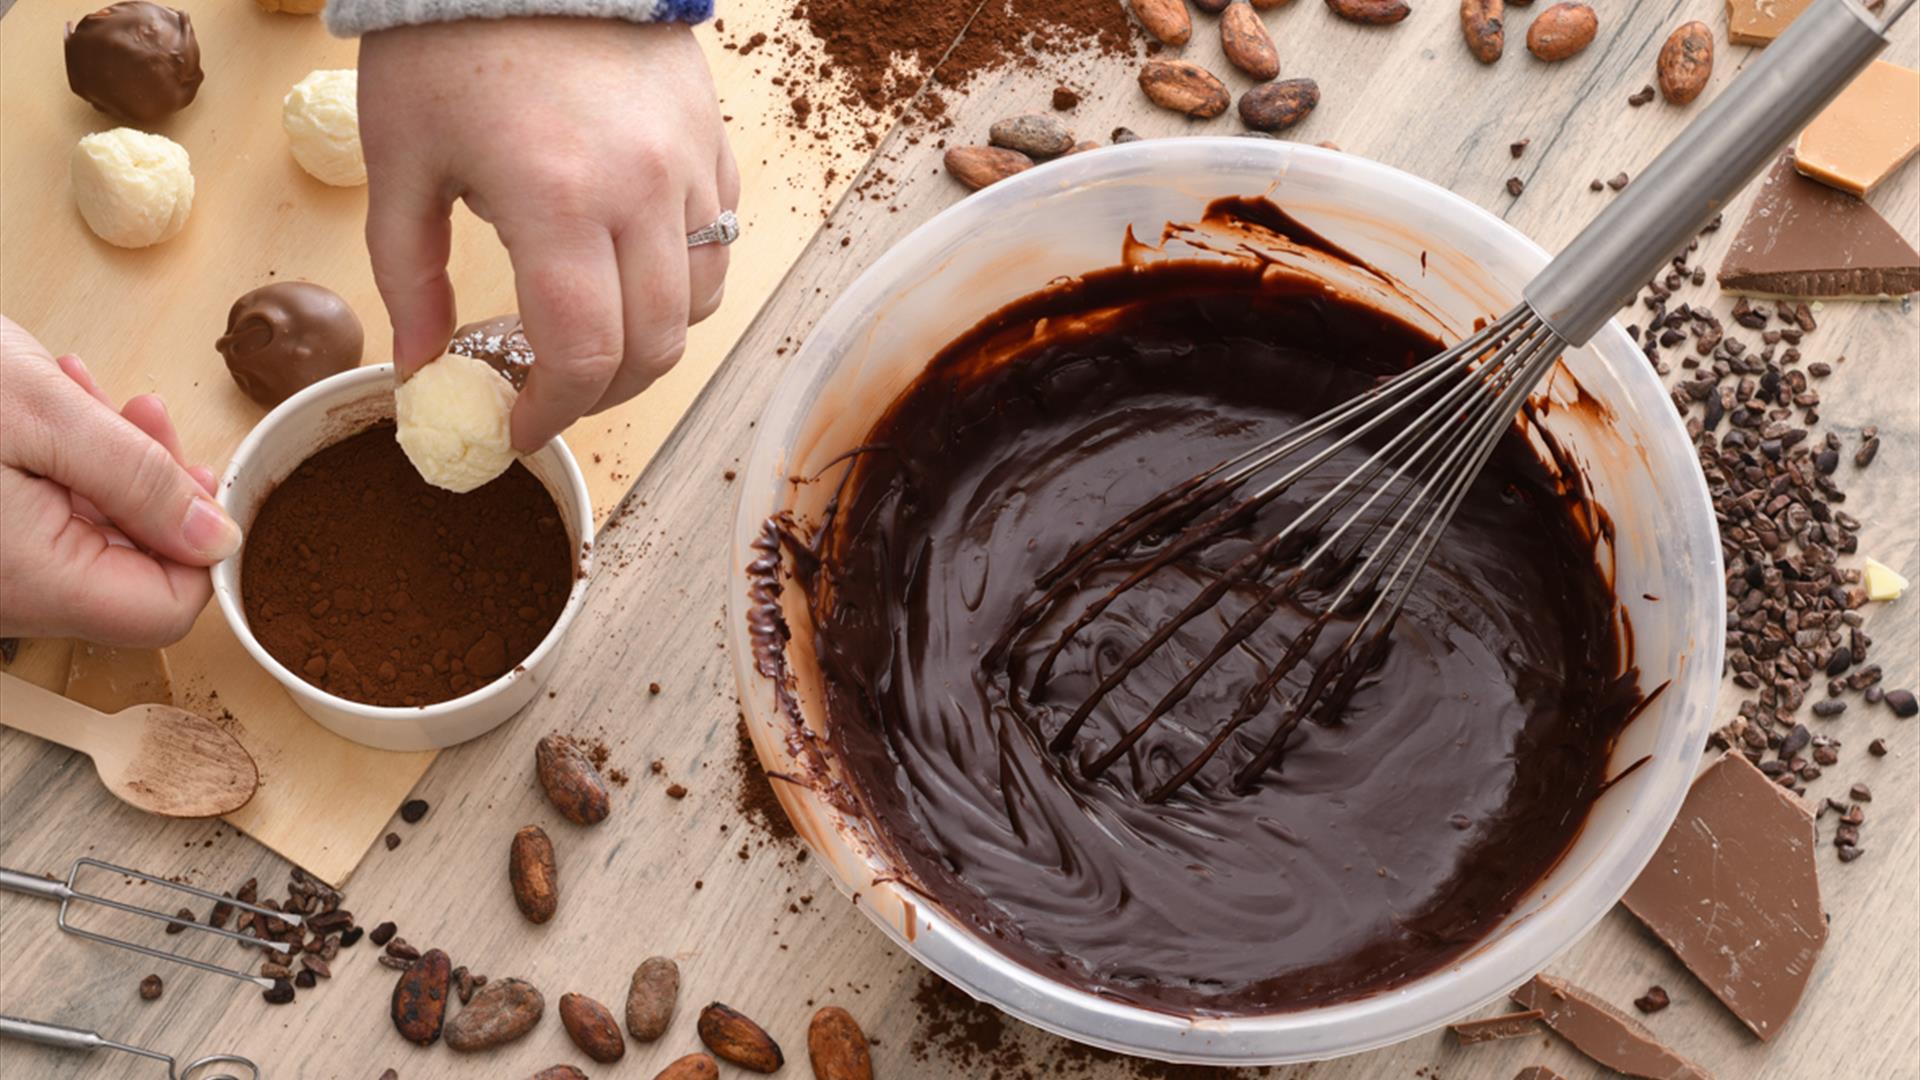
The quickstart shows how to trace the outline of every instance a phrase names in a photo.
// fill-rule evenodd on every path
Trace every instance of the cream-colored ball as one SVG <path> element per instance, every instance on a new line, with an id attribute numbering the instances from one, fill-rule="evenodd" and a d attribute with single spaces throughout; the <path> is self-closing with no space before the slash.
<path id="1" fill-rule="evenodd" d="M 256 4 L 265 12 L 298 15 L 310 15 L 319 13 L 323 10 L 326 0 L 255 0 Z"/>
<path id="2" fill-rule="evenodd" d="M 428 483 L 460 494 L 477 489 L 502 474 L 513 463 L 509 418 L 516 394 L 510 383 L 485 361 L 458 354 L 447 354 L 421 368 L 395 389 L 397 440 L 410 461 Z"/>
<path id="3" fill-rule="evenodd" d="M 316 70 L 294 85 L 283 101 L 283 125 L 288 135 L 292 154 L 300 166 L 316 178 L 333 186 L 357 186 L 367 182 L 357 116 L 357 70 Z"/>
<path id="4" fill-rule="evenodd" d="M 81 214 L 88 226 L 102 239 L 119 247 L 142 248 L 167 240 L 179 233 L 187 222 L 196 186 L 186 150 L 166 137 L 125 127 L 86 135 L 78 141 L 70 161 L 71 185 Z"/>

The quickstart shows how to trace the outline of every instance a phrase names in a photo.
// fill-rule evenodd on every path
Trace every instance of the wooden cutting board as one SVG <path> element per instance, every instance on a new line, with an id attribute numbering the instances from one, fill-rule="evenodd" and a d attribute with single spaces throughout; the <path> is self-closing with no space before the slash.
<path id="1" fill-rule="evenodd" d="M 235 297 L 269 281 L 293 278 L 318 282 L 344 295 L 366 324 L 368 363 L 390 356 L 390 337 L 361 236 L 366 190 L 330 188 L 302 173 L 288 153 L 279 114 L 286 89 L 312 69 L 355 66 L 356 45 L 329 37 L 317 18 L 266 14 L 244 0 L 171 0 L 193 16 L 207 78 L 194 104 L 156 129 L 187 148 L 197 183 L 191 220 L 181 235 L 154 248 L 128 252 L 100 241 L 83 225 L 69 193 L 68 158 L 78 137 L 114 125 L 67 90 L 61 27 L 98 6 L 88 0 L 30 0 L 0 18 L 0 65 L 6 92 L 0 119 L 0 310 L 38 336 L 53 353 L 76 352 L 116 401 L 145 392 L 163 395 L 192 459 L 219 469 L 263 411 L 235 388 L 213 346 Z M 742 56 L 720 48 L 710 28 L 701 28 L 743 176 L 742 238 L 734 245 L 726 301 L 718 314 L 693 330 L 685 359 L 673 373 L 623 407 L 582 421 L 564 435 L 586 472 L 599 521 L 619 502 L 816 231 L 822 217 L 852 178 L 844 163 L 866 157 L 852 130 L 796 140 L 784 118 L 788 99 Z M 340 739 L 306 718 L 273 679 L 252 663 L 212 606 L 185 640 L 168 650 L 180 704 L 236 720 L 263 773 L 262 791 L 231 821 L 294 862 L 336 885 L 348 876 L 435 755 L 373 751 Z M 451 271 L 463 320 L 514 310 L 511 269 L 491 230 L 463 209 L 457 210 Z M 60 689 L 68 643 L 28 642 L 14 672 Z M 782 0 L 729 0 L 735 19 L 772 25 L 785 13 Z"/>

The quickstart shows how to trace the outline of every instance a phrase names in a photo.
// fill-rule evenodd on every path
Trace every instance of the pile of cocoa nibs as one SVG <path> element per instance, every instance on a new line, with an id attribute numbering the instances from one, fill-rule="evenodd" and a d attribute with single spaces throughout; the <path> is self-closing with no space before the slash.
<path id="1" fill-rule="evenodd" d="M 1712 749 L 1737 748 L 1778 784 L 1800 793 L 1841 761 L 1842 740 L 1830 733 L 1854 700 L 1864 707 L 1886 707 L 1903 720 L 1919 711 L 1911 690 L 1884 690 L 1882 666 L 1868 662 L 1873 642 L 1865 628 L 1868 597 L 1860 570 L 1841 566 L 1840 557 L 1858 553 L 1860 522 L 1841 508 L 1845 472 L 1871 466 L 1880 444 L 1876 428 L 1863 426 L 1853 446 L 1821 426 L 1819 380 L 1829 377 L 1844 360 L 1806 360 L 1818 322 L 1807 303 L 1737 300 L 1727 325 L 1707 307 L 1674 301 L 1677 290 L 1706 283 L 1705 269 L 1690 265 L 1698 238 L 1642 294 L 1647 323 L 1627 328 L 1659 373 L 1670 374 L 1675 354 L 1682 373 L 1670 392 L 1692 438 L 1714 505 L 1725 561 L 1727 674 L 1743 694 L 1735 719 L 1711 734 Z M 1827 798 L 1817 812 L 1842 815 L 1833 840 L 1843 863 L 1859 858 L 1864 797 L 1847 802 Z M 1884 740 L 1874 740 L 1870 753 L 1884 755 Z M 1809 698 L 1812 725 L 1800 719 Z M 1718 217 L 1702 233 L 1719 228 Z"/>
<path id="2" fill-rule="evenodd" d="M 270 953 L 259 967 L 259 975 L 275 980 L 272 987 L 263 991 L 263 1000 L 275 1005 L 292 1003 L 298 990 L 310 989 L 332 976 L 331 966 L 342 949 L 354 947 L 364 934 L 351 912 L 341 906 L 342 894 L 296 866 L 292 869 L 285 899 L 259 899 L 258 879 L 250 878 L 226 895 L 229 899 L 302 916 L 299 923 L 242 911 L 225 902 L 215 903 L 207 918 L 207 925 L 225 928 L 231 920 L 235 931 L 250 934 L 258 941 L 284 943 L 290 951 Z M 182 908 L 177 917 L 190 920 L 194 913 Z"/>

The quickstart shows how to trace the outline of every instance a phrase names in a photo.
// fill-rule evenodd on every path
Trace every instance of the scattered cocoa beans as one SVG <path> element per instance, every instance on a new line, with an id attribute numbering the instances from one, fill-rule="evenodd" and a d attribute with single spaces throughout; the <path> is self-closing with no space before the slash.
<path id="1" fill-rule="evenodd" d="M 536 746 L 536 770 L 539 781 L 551 803 L 570 822 L 581 825 L 595 824 L 605 819 L 610 811 L 610 793 L 605 781 L 587 753 L 570 736 L 554 733 L 542 738 Z"/>
<path id="2" fill-rule="evenodd" d="M 444 1021 L 451 969 L 449 957 L 440 949 L 430 949 L 409 965 L 396 982 L 391 1003 L 391 1018 L 401 1037 L 421 1045 L 429 1045 L 440 1037 Z"/>
<path id="3" fill-rule="evenodd" d="M 1562 1 L 1542 10 L 1533 20 L 1528 29 L 1527 44 L 1529 51 L 1542 61 L 1555 62 L 1572 57 L 1590 45 L 1596 36 L 1598 22 L 1596 13 L 1588 5 Z"/>
<path id="4" fill-rule="evenodd" d="M 696 1052 L 675 1060 L 656 1075 L 655 1080 L 717 1080 L 718 1074 L 717 1063 L 708 1054 Z"/>
<path id="5" fill-rule="evenodd" d="M 1225 9 L 1232 0 L 1194 0 L 1194 5 L 1207 14 L 1218 15 Z M 1268 0 L 1270 5 L 1274 0 Z"/>
<path id="6" fill-rule="evenodd" d="M 1146 96 L 1157 105 L 1196 118 L 1207 119 L 1223 114 L 1231 102 L 1230 94 L 1219 78 L 1201 66 L 1184 60 L 1156 60 L 1148 61 L 1139 75 L 1139 83 Z"/>
<path id="7" fill-rule="evenodd" d="M 1239 112 L 1244 123 L 1255 130 L 1268 132 L 1285 129 L 1303 120 L 1319 103 L 1320 93 L 1316 82 L 1308 78 L 1293 78 L 1263 84 L 1244 93 L 1239 100 Z"/>
<path id="8" fill-rule="evenodd" d="M 1338 16 L 1349 21 L 1366 24 L 1381 25 L 1396 23 L 1405 19 L 1410 13 L 1410 6 L 1403 0 L 1326 0 L 1327 6 Z"/>
<path id="9" fill-rule="evenodd" d="M 519 830 L 513 838 L 510 846 L 509 877 L 515 901 L 525 918 L 536 924 L 544 923 L 553 917 L 557 908 L 558 883 L 556 862 L 552 844 L 546 833 L 536 825 L 528 825 Z"/>
<path id="10" fill-rule="evenodd" d="M 587 1075 L 576 1068 L 569 1065 L 555 1065 L 542 1070 L 532 1076 L 529 1080 L 588 1080 Z"/>
<path id="11" fill-rule="evenodd" d="M 1264 82 L 1278 76 L 1280 65 L 1275 45 L 1258 13 L 1245 0 L 1237 0 L 1227 7 L 1221 17 L 1220 26 L 1224 54 L 1232 65 L 1251 77 Z"/>
<path id="12" fill-rule="evenodd" d="M 669 1026 L 676 1007 L 680 976 L 677 964 L 670 958 L 655 956 L 643 961 L 636 969 L 631 980 L 625 1011 L 628 1030 L 635 1039 L 644 1042 L 651 1042 L 660 1038 Z"/>
<path id="13" fill-rule="evenodd" d="M 701 1041 L 716 1057 L 751 1071 L 770 1074 L 783 1066 L 784 1058 L 781 1049 L 768 1033 L 755 1022 L 725 1004 L 714 1002 L 703 1008 L 698 1020 L 697 1032 Z"/>
<path id="14" fill-rule="evenodd" d="M 971 190 L 979 190 L 1033 167 L 1033 160 L 1016 151 L 990 146 L 960 146 L 949 148 L 944 155 L 945 167 L 950 175 Z"/>
<path id="15" fill-rule="evenodd" d="M 1191 39 L 1192 27 L 1191 18 L 1184 0 L 1131 0 L 1131 7 L 1136 18 L 1151 35 L 1162 43 L 1177 47 L 1185 44 Z"/>
<path id="16" fill-rule="evenodd" d="M 808 1034 L 809 1058 L 816 1080 L 873 1080 L 873 1070 L 867 1038 L 851 1015 L 842 1007 L 828 1006 L 817 1010 L 811 1021 Z"/>
<path id="17" fill-rule="evenodd" d="M 1657 62 L 1658 85 L 1665 100 L 1675 105 L 1684 105 L 1697 98 L 1704 88 L 1712 72 L 1714 48 L 1712 31 L 1704 22 L 1694 21 L 1682 25 L 1671 34 L 1660 51 Z"/>
<path id="18" fill-rule="evenodd" d="M 625 1044 L 617 1021 L 609 1009 L 597 1001 L 579 994 L 567 993 L 559 1001 L 559 1014 L 564 1028 L 571 1039 L 582 1052 L 599 1063 L 612 1063 L 624 1056 Z"/>
<path id="19" fill-rule="evenodd" d="M 1034 158 L 1047 158 L 1061 155 L 1071 150 L 1075 142 L 1074 134 L 1061 120 L 1047 114 L 1025 114 L 1004 118 L 994 123 L 990 130 L 989 142 L 993 146 L 1020 152 Z"/>
<path id="20" fill-rule="evenodd" d="M 492 1049 L 519 1039 L 534 1029 L 544 1012 L 544 998 L 538 989 L 521 979 L 506 978 L 491 982 L 471 995 L 471 1001 L 445 1024 L 444 1036 L 447 1046 L 455 1051 L 474 1052 Z"/>
<path id="21" fill-rule="evenodd" d="M 1504 0 L 1461 0 L 1460 13 L 1463 35 L 1470 52 L 1480 62 L 1489 64 L 1498 60 L 1504 51 Z"/>

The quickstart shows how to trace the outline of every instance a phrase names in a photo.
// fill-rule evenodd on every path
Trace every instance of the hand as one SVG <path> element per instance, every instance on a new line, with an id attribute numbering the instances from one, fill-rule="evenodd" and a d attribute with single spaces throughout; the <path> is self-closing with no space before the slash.
<path id="1" fill-rule="evenodd" d="M 495 228 L 512 261 L 521 320 L 537 358 L 511 417 L 513 444 L 520 452 L 535 450 L 581 416 L 626 401 L 671 368 L 684 352 L 687 327 L 710 315 L 720 303 L 728 257 L 724 245 L 687 249 L 684 236 L 736 206 L 740 184 L 705 61 L 688 28 L 577 18 L 460 21 L 387 30 L 364 37 L 360 57 L 360 126 L 369 184 L 367 238 L 374 274 L 394 327 L 396 365 L 402 378 L 442 353 L 456 324 L 453 288 L 446 271 L 452 202 L 459 198 Z"/>
<path id="2" fill-rule="evenodd" d="M 176 430 L 158 396 L 135 396 L 117 413 L 76 356 L 52 357 L 36 339 L 15 323 L 0 316 L 0 506 L 0 636 L 75 636 L 114 645 L 158 646 L 183 638 L 212 594 L 207 567 L 239 550 L 241 531 L 212 498 L 216 482 L 210 469 L 185 465 Z"/>

